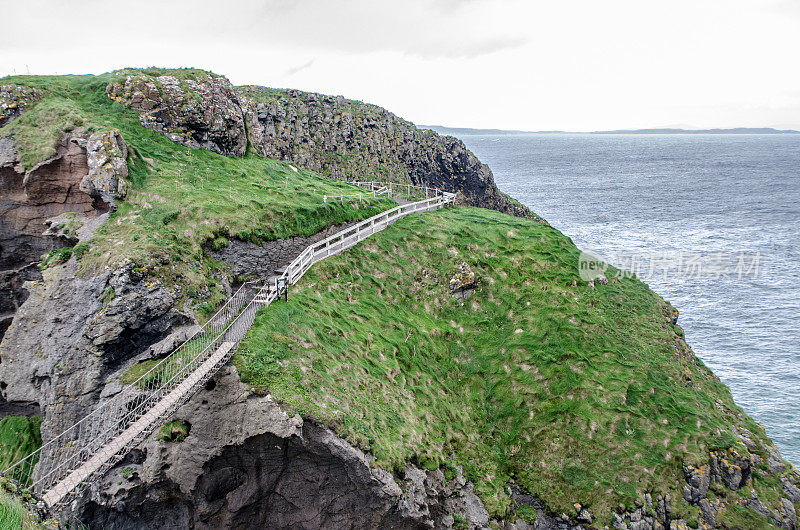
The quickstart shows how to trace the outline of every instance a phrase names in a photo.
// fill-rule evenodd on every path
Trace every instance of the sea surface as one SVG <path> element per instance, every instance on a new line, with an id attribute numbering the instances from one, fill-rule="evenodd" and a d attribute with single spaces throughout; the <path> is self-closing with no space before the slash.
<path id="1" fill-rule="evenodd" d="M 680 310 L 679 322 L 696 354 L 730 387 L 736 403 L 766 428 L 768 435 L 775 441 L 785 458 L 800 467 L 800 228 L 800 135 L 555 135 L 459 136 L 493 172 L 499 188 L 524 203 L 568 236 L 581 248 L 590 250 L 611 263 L 639 273 L 639 277 Z"/>

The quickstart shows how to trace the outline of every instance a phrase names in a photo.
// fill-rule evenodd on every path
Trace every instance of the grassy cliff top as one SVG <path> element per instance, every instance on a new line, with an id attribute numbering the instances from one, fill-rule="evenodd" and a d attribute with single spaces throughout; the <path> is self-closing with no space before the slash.
<path id="1" fill-rule="evenodd" d="M 291 99 L 296 95 L 306 98 L 325 99 L 330 99 L 339 100 L 341 104 L 341 108 L 355 116 L 362 117 L 377 117 L 390 114 L 387 110 L 379 106 L 357 100 L 343 98 L 339 99 L 335 96 L 333 96 L 310 92 L 305 92 L 292 89 L 284 89 L 264 87 L 255 85 L 245 85 L 237 87 L 238 91 L 259 103 L 263 103 L 268 104 L 280 98 Z M 392 115 L 394 119 L 412 128 L 413 124 L 394 115 Z"/>
<path id="2" fill-rule="evenodd" d="M 0 85 L 14 84 L 36 88 L 42 96 L 21 115 L 0 130 L 0 137 L 12 136 L 24 169 L 29 169 L 56 154 L 56 147 L 65 134 L 119 129 L 128 147 L 129 193 L 109 221 L 98 229 L 91 241 L 80 243 L 74 254 L 80 258 L 82 274 L 91 274 L 129 259 L 152 275 L 179 286 L 185 293 L 196 293 L 208 288 L 213 295 L 203 306 L 210 310 L 222 297 L 222 287 L 212 279 L 218 266 L 203 254 L 204 244 L 224 245 L 230 237 L 254 242 L 315 233 L 331 225 L 366 218 L 394 203 L 383 198 L 360 208 L 353 204 L 323 203 L 322 196 L 356 192 L 357 188 L 326 179 L 313 172 L 251 153 L 239 158 L 226 157 L 203 149 L 191 149 L 176 143 L 159 133 L 143 127 L 137 114 L 107 96 L 105 87 L 116 77 L 117 72 L 94 76 L 15 76 L 0 79 Z M 181 70 L 145 69 L 119 72 L 177 76 L 181 78 L 211 75 L 207 72 L 189 69 Z"/>
<path id="3" fill-rule="evenodd" d="M 771 445 L 763 430 L 733 403 L 729 390 L 696 358 L 684 341 L 682 330 L 670 323 L 675 310 L 637 279 L 624 278 L 591 288 L 577 276 L 579 251 L 568 238 L 549 226 L 485 210 L 464 208 L 408 217 L 346 253 L 317 264 L 290 293 L 288 303 L 276 303 L 261 312 L 235 360 L 244 382 L 272 395 L 306 417 L 315 418 L 377 457 L 377 465 L 399 472 L 409 461 L 433 468 L 461 463 L 492 514 L 504 514 L 511 508 L 507 485 L 512 480 L 544 501 L 556 513 L 573 513 L 575 501 L 589 507 L 597 525 L 611 524 L 611 513 L 621 504 L 630 509 L 647 493 L 669 493 L 677 503 L 683 464 L 701 466 L 709 461 L 709 450 L 748 451 L 731 436 L 731 426 L 750 434 L 764 450 Z M 448 283 L 465 261 L 480 280 L 478 291 L 464 303 L 450 293 Z M 686 507 L 672 515 L 697 520 L 696 508 Z"/>

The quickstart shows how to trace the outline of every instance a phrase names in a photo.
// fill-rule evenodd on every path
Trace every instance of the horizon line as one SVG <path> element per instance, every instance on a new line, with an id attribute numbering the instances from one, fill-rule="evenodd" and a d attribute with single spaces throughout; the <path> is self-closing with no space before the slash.
<path id="1" fill-rule="evenodd" d="M 529 130 L 471 127 L 454 127 L 442 125 L 426 124 L 421 124 L 416 127 L 435 130 L 439 129 L 449 131 L 477 134 L 504 134 L 508 135 L 515 134 L 701 134 L 705 133 L 712 134 L 800 134 L 800 129 L 779 129 L 775 127 L 721 127 L 699 128 L 663 127 L 601 129 L 588 131 L 550 130 Z"/>

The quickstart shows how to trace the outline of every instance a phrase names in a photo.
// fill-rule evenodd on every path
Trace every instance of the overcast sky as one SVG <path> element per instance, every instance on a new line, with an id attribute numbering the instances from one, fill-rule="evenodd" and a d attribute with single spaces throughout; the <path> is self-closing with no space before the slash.
<path id="1" fill-rule="evenodd" d="M 227 75 L 234 84 L 257 84 L 337 94 L 378 104 L 418 124 L 534 130 L 588 130 L 683 125 L 702 127 L 763 126 L 800 129 L 800 0 L 395 0 L 129 1 L 0 0 L 4 20 L 0 38 L 0 74 L 100 73 L 126 66 L 192 66 Z"/>

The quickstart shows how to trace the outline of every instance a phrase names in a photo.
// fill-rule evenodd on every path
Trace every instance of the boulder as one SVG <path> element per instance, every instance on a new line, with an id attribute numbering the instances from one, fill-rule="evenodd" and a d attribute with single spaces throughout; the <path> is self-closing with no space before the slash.
<path id="1" fill-rule="evenodd" d="M 730 448 L 723 451 L 710 451 L 710 471 L 712 480 L 723 484 L 728 488 L 732 490 L 737 490 L 745 485 L 749 482 L 752 472 L 752 468 L 750 460 L 742 455 L 734 448 Z"/>
<path id="2" fill-rule="evenodd" d="M 696 468 L 684 465 L 683 467 L 685 483 L 682 491 L 684 499 L 691 504 L 696 504 L 702 499 L 706 497 L 710 481 L 710 469 L 707 465 Z"/>
<path id="3" fill-rule="evenodd" d="M 211 74 L 198 74 L 192 78 L 181 79 L 168 75 L 155 77 L 143 74 L 128 75 L 118 72 L 118 80 L 107 85 L 107 95 L 139 113 L 142 125 L 163 133 L 172 140 L 194 148 L 204 148 L 225 156 L 244 156 L 247 146 L 247 139 L 244 121 L 238 95 L 228 79 Z"/>
<path id="4" fill-rule="evenodd" d="M 0 127 L 4 126 L 24 112 L 26 108 L 41 98 L 41 92 L 35 88 L 24 86 L 10 84 L 0 86 Z"/>
<path id="5" fill-rule="evenodd" d="M 85 142 L 87 156 L 88 174 L 80 181 L 80 190 L 95 198 L 100 198 L 113 209 L 115 200 L 125 198 L 127 191 L 127 184 L 125 180 L 128 176 L 127 159 L 127 146 L 118 130 L 94 133 Z"/>

